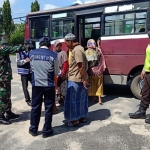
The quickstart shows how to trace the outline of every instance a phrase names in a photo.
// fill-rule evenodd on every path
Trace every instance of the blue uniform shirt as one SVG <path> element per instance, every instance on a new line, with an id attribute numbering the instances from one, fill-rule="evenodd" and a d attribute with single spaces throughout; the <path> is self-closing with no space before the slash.
<path id="1" fill-rule="evenodd" d="M 59 68 L 57 54 L 47 48 L 47 47 L 44 46 L 39 49 L 32 50 L 29 55 L 30 57 L 30 62 L 32 73 L 32 86 L 52 87 L 55 86 L 54 83 L 54 75 L 58 75 L 59 71 Z"/>

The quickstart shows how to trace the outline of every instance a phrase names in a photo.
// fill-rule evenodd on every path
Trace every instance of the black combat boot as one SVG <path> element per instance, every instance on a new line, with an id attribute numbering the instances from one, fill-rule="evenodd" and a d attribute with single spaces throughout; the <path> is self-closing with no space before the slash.
<path id="1" fill-rule="evenodd" d="M 6 119 L 4 115 L 2 116 L 0 116 L 0 124 L 7 125 L 11 124 L 11 122 L 7 119 Z"/>
<path id="2" fill-rule="evenodd" d="M 31 106 L 32 103 L 30 99 L 29 101 L 26 101 L 28 106 Z"/>
<path id="3" fill-rule="evenodd" d="M 19 118 L 19 115 L 14 113 L 11 111 L 7 111 L 6 114 L 6 118 L 9 120 L 11 120 Z"/>
<path id="4" fill-rule="evenodd" d="M 149 117 L 145 119 L 145 123 L 150 124 L 150 117 Z"/>
<path id="5" fill-rule="evenodd" d="M 145 108 L 142 106 L 140 106 L 139 110 L 134 113 L 129 113 L 129 117 L 133 119 L 145 119 L 146 115 L 146 108 Z"/>

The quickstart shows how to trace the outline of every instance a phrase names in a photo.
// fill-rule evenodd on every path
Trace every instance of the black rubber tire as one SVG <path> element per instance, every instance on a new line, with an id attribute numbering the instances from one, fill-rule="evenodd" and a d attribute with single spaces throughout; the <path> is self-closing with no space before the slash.
<path id="1" fill-rule="evenodd" d="M 140 95 L 141 91 L 141 90 L 138 84 L 140 83 L 138 82 L 142 79 L 141 78 L 140 76 L 141 72 L 139 72 L 135 74 L 132 79 L 130 86 L 130 88 L 134 96 L 138 99 L 142 98 L 141 97 L 141 93 Z"/>

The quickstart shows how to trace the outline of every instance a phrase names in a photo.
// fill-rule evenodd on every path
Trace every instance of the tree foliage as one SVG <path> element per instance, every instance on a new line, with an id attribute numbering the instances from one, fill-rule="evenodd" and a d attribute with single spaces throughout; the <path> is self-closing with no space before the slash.
<path id="1" fill-rule="evenodd" d="M 0 6 L 0 33 L 4 32 L 3 31 L 2 20 L 2 8 Z"/>
<path id="2" fill-rule="evenodd" d="M 11 34 L 9 40 L 9 44 L 15 46 L 21 44 L 25 43 L 24 42 L 24 34 L 25 24 L 23 23 L 19 24 L 15 24 L 14 32 Z"/>
<path id="3" fill-rule="evenodd" d="M 3 22 L 2 20 L 3 24 L 2 22 L 3 28 L 3 29 L 5 33 L 9 38 L 11 33 L 12 32 L 14 27 L 13 24 L 12 20 L 11 9 L 9 0 L 5 0 L 7 1 L 4 1 L 2 11 L 2 16 Z"/>
<path id="4" fill-rule="evenodd" d="M 38 0 L 35 0 L 35 2 L 32 2 L 31 5 L 31 12 L 35 12 L 40 10 L 40 3 L 39 5 Z"/>

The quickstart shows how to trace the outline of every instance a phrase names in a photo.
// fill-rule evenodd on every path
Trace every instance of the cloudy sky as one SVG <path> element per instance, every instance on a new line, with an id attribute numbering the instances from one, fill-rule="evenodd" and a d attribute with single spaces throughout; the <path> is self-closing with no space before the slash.
<path id="1" fill-rule="evenodd" d="M 41 4 L 40 5 L 41 10 L 50 9 L 58 7 L 62 7 L 69 6 L 74 2 L 77 1 L 81 1 L 81 3 L 88 3 L 98 1 L 103 1 L 101 0 L 39 0 L 37 1 Z M 12 14 L 13 18 L 19 17 L 21 16 L 25 16 L 29 11 L 30 13 L 30 8 L 31 2 L 35 1 L 33 0 L 10 0 L 12 10 Z M 0 0 L 0 8 L 3 4 L 4 0 Z"/>

